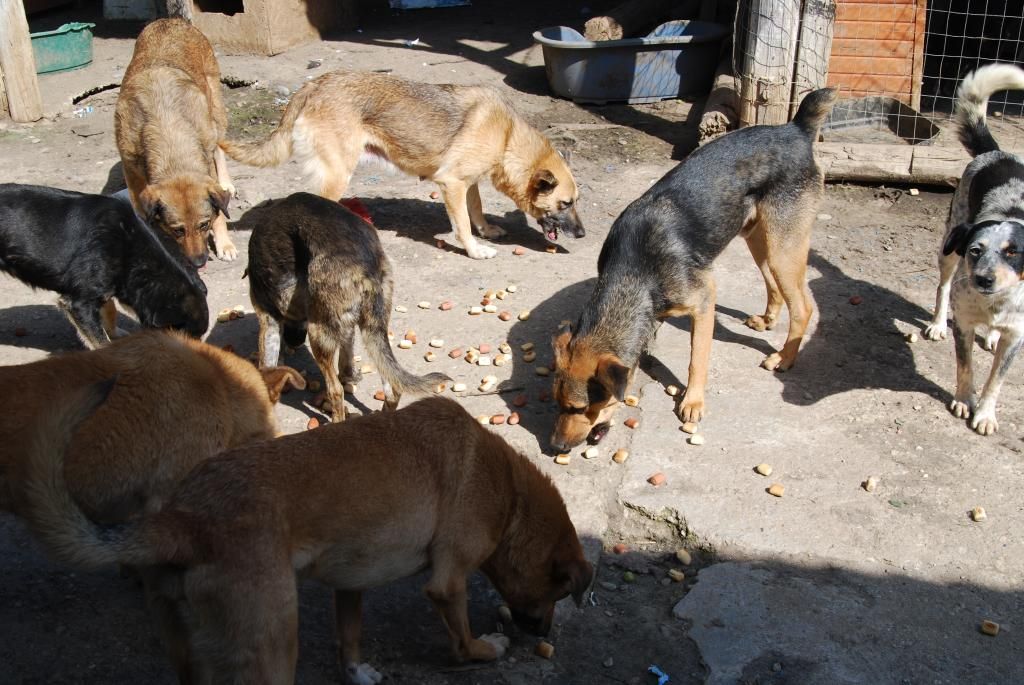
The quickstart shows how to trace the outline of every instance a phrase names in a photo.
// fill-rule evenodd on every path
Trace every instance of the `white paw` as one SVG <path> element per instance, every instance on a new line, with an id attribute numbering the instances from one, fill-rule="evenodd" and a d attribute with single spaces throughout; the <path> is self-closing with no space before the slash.
<path id="1" fill-rule="evenodd" d="M 236 186 L 231 182 L 226 183 L 221 183 L 221 188 L 229 192 L 231 198 L 236 198 Z"/>
<path id="2" fill-rule="evenodd" d="M 949 408 L 955 417 L 962 419 L 966 419 L 970 416 L 973 409 L 973 400 L 969 399 L 956 398 L 950 402 Z"/>
<path id="3" fill-rule="evenodd" d="M 497 252 L 496 249 L 479 244 L 475 242 L 466 247 L 467 252 L 470 257 L 474 259 L 490 259 L 496 256 Z"/>
<path id="4" fill-rule="evenodd" d="M 383 675 L 368 664 L 365 663 L 361 664 L 352 664 L 346 667 L 346 673 L 350 681 L 354 685 L 375 685 L 383 680 Z"/>
<path id="5" fill-rule="evenodd" d="M 981 435 L 986 436 L 993 434 L 998 430 L 998 424 L 996 418 L 994 409 L 984 408 L 979 408 L 975 413 L 970 423 L 971 428 Z"/>
<path id="6" fill-rule="evenodd" d="M 482 237 L 490 239 L 499 238 L 507 234 L 506 230 L 498 226 L 491 224 L 486 224 L 479 228 L 479 232 Z"/>
<path id="7" fill-rule="evenodd" d="M 215 238 L 214 242 L 216 255 L 221 261 L 234 261 L 238 256 L 238 251 L 230 240 L 219 241 Z"/>
<path id="8" fill-rule="evenodd" d="M 997 330 L 990 330 L 985 337 L 983 346 L 986 350 L 991 352 L 995 350 L 1000 338 L 1000 332 Z"/>
<path id="9" fill-rule="evenodd" d="M 944 324 L 938 324 L 933 322 L 924 329 L 924 337 L 931 341 L 943 340 L 947 338 L 948 330 L 947 326 Z"/>
<path id="10" fill-rule="evenodd" d="M 499 659 L 503 657 L 510 645 L 510 641 L 508 637 L 499 633 L 493 633 L 491 634 L 481 635 L 479 639 L 490 644 L 494 647 L 496 654 L 495 658 Z"/>

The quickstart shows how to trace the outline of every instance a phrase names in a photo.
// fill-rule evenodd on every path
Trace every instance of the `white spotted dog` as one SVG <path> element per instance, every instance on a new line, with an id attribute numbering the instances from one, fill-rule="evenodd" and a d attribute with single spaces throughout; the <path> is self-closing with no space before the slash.
<path id="1" fill-rule="evenodd" d="M 945 339 L 948 306 L 951 300 L 957 363 L 957 389 L 949 408 L 957 418 L 970 418 L 970 427 L 984 436 L 997 431 L 996 402 L 1001 385 L 1024 339 L 1024 158 L 1000 150 L 986 125 L 986 109 L 990 94 L 1007 89 L 1024 90 L 1024 70 L 1011 64 L 992 64 L 979 69 L 965 78 L 959 88 L 955 123 L 960 140 L 975 159 L 966 168 L 954 196 L 939 259 L 940 281 L 936 296 L 936 313 L 924 335 L 931 340 Z M 993 366 L 979 399 L 975 398 L 972 357 L 976 330 L 986 333 L 986 347 L 994 350 Z"/>

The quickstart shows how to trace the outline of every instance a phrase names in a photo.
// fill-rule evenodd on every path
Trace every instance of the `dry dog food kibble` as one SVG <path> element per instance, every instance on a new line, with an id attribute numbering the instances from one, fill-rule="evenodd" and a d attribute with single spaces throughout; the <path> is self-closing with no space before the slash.
<path id="1" fill-rule="evenodd" d="M 513 284 L 509 284 L 511 285 L 506 286 L 505 290 L 509 293 L 515 293 L 517 290 L 517 285 Z"/>
<path id="2" fill-rule="evenodd" d="M 419 308 L 424 309 L 428 309 L 431 307 L 431 303 L 428 301 L 420 301 L 417 305 Z"/>
<path id="3" fill-rule="evenodd" d="M 639 398 L 634 395 L 626 395 L 624 399 L 624 403 L 628 406 L 635 407 L 639 405 Z"/>
<path id="4" fill-rule="evenodd" d="M 666 482 L 666 478 L 665 474 L 661 472 L 657 472 L 649 477 L 647 480 L 652 486 L 658 487 L 662 485 Z"/>
<path id="5" fill-rule="evenodd" d="M 669 385 L 665 387 L 665 392 L 670 396 L 677 396 L 680 392 L 680 388 L 675 385 Z"/>
<path id="6" fill-rule="evenodd" d="M 681 582 L 685 579 L 685 574 L 681 571 L 677 569 L 670 569 L 668 572 L 668 577 L 674 582 Z"/>
<path id="7" fill-rule="evenodd" d="M 444 346 L 444 340 L 437 338 L 429 340 L 428 345 L 433 348 L 440 348 Z"/>
<path id="8" fill-rule="evenodd" d="M 599 451 L 597 447 L 593 446 L 587 448 L 583 453 L 584 458 L 591 459 L 595 458 L 599 455 Z"/>
<path id="9" fill-rule="evenodd" d="M 406 339 L 401 340 L 397 346 L 401 349 L 410 349 L 413 345 L 413 341 Z"/>
<path id="10" fill-rule="evenodd" d="M 519 416 L 518 412 L 512 412 L 509 416 L 507 423 L 510 425 L 515 425 L 519 424 L 520 420 L 520 416 Z"/>
<path id="11" fill-rule="evenodd" d="M 550 369 L 542 366 L 537 366 L 535 370 L 536 375 L 544 377 L 548 376 L 550 373 Z"/>
<path id="12" fill-rule="evenodd" d="M 408 340 L 414 344 L 418 342 L 417 336 L 414 330 L 411 329 L 407 331 L 404 336 L 404 339 Z"/>
<path id="13" fill-rule="evenodd" d="M 553 657 L 555 649 L 553 645 L 545 641 L 538 642 L 536 649 L 536 654 L 545 659 L 550 659 Z"/>
<path id="14" fill-rule="evenodd" d="M 311 417 L 307 423 L 307 430 L 311 430 L 317 428 L 319 425 L 319 420 L 315 417 Z"/>
<path id="15" fill-rule="evenodd" d="M 497 308 L 496 305 L 490 304 L 483 307 L 483 311 L 486 313 L 493 313 L 497 312 Z"/>
<path id="16" fill-rule="evenodd" d="M 533 342 L 527 342 L 520 345 L 520 350 L 525 353 L 533 350 L 535 346 Z"/>
<path id="17" fill-rule="evenodd" d="M 523 354 L 523 362 L 530 363 L 536 360 L 536 353 L 532 350 Z"/>
<path id="18" fill-rule="evenodd" d="M 528 398 L 526 394 L 521 393 L 514 398 L 512 402 L 514 406 L 520 408 L 525 406 L 528 402 Z"/>
<path id="19" fill-rule="evenodd" d="M 467 387 L 465 383 L 457 382 L 452 387 L 452 392 L 464 392 Z"/>
<path id="20" fill-rule="evenodd" d="M 500 300 L 502 300 L 506 298 L 508 293 L 504 290 L 500 290 L 495 293 L 495 297 Z"/>
<path id="21" fill-rule="evenodd" d="M 375 372 L 373 365 L 365 364 L 360 367 L 360 372 L 363 374 L 371 374 Z"/>
<path id="22" fill-rule="evenodd" d="M 477 361 L 477 365 L 482 366 L 488 366 L 492 365 L 492 358 L 488 355 L 480 355 Z"/>
<path id="23" fill-rule="evenodd" d="M 638 427 L 640 422 L 638 418 L 632 417 L 625 419 L 624 424 L 625 426 L 631 429 L 634 429 Z"/>
<path id="24" fill-rule="evenodd" d="M 453 306 L 453 302 L 446 300 L 440 304 L 439 309 L 445 311 L 451 310 Z"/>
<path id="25" fill-rule="evenodd" d="M 681 548 L 676 551 L 675 555 L 678 561 L 682 564 L 687 566 L 692 563 L 692 558 L 690 554 L 686 549 Z"/>
<path id="26" fill-rule="evenodd" d="M 628 459 L 629 454 L 628 450 L 624 449 L 619 449 L 614 453 L 613 457 L 613 461 L 620 464 L 624 462 Z"/>
<path id="27" fill-rule="evenodd" d="M 490 421 L 490 417 L 486 415 L 479 415 L 477 418 L 478 423 L 482 425 L 489 425 Z"/>
<path id="28" fill-rule="evenodd" d="M 518 321 L 525 321 L 529 319 L 531 313 L 530 310 L 522 310 L 518 315 Z"/>
<path id="29" fill-rule="evenodd" d="M 697 446 L 703 445 L 706 442 L 703 436 L 699 434 L 692 434 L 688 440 L 689 444 Z"/>
<path id="30" fill-rule="evenodd" d="M 864 481 L 863 486 L 866 492 L 873 492 L 877 487 L 879 479 L 874 476 L 870 476 Z"/>
<path id="31" fill-rule="evenodd" d="M 766 477 L 771 475 L 773 469 L 770 464 L 764 463 L 756 465 L 755 470 L 758 474 Z"/>
<path id="32" fill-rule="evenodd" d="M 613 546 L 612 550 L 614 554 L 620 555 L 625 554 L 628 550 L 628 546 L 623 543 L 618 543 Z"/>
<path id="33" fill-rule="evenodd" d="M 449 357 L 454 359 L 459 358 L 463 356 L 463 350 L 460 348 L 453 348 L 448 354 Z"/>
<path id="34" fill-rule="evenodd" d="M 984 520 L 988 517 L 983 507 L 977 506 L 972 509 L 970 514 L 972 521 L 979 522 Z"/>
<path id="35" fill-rule="evenodd" d="M 511 312 L 507 311 L 508 310 L 504 310 L 498 313 L 498 318 L 502 321 L 507 321 L 511 320 L 512 316 Z"/>
<path id="36" fill-rule="evenodd" d="M 999 624 L 993 621 L 989 620 L 983 620 L 980 627 L 982 633 L 991 636 L 996 636 L 999 632 L 1000 628 Z"/>
<path id="37" fill-rule="evenodd" d="M 491 345 L 487 343 L 481 343 L 477 348 L 481 354 L 486 354 L 490 353 L 491 349 Z"/>
<path id="38" fill-rule="evenodd" d="M 506 355 L 511 354 L 512 350 L 511 346 L 506 342 L 501 342 L 498 347 L 499 351 Z"/>
<path id="39" fill-rule="evenodd" d="M 502 354 L 498 354 L 493 358 L 493 362 L 494 366 L 504 366 L 507 362 L 507 357 Z"/>
<path id="40" fill-rule="evenodd" d="M 406 313 L 408 310 L 406 306 L 402 305 L 396 305 L 395 307 L 395 311 L 399 313 Z"/>
<path id="41" fill-rule="evenodd" d="M 768 489 L 768 493 L 774 496 L 779 498 L 783 497 L 784 493 L 784 485 L 777 483 L 771 485 Z"/>
<path id="42" fill-rule="evenodd" d="M 554 460 L 556 464 L 562 465 L 564 466 L 570 464 L 570 455 L 564 453 L 556 456 Z"/>
<path id="43" fill-rule="evenodd" d="M 428 350 L 424 355 L 424 360 L 428 362 L 432 362 L 436 360 L 436 354 L 432 351 Z"/>
<path id="44" fill-rule="evenodd" d="M 469 310 L 468 314 L 473 315 L 479 315 L 483 313 L 483 308 L 479 306 L 472 306 Z"/>
<path id="45" fill-rule="evenodd" d="M 520 247 L 515 247 L 513 250 L 513 254 L 517 256 L 521 256 L 521 255 L 525 254 L 525 252 L 524 248 Z"/>
<path id="46" fill-rule="evenodd" d="M 384 390 L 377 390 L 374 395 L 374 399 L 378 401 L 384 401 L 386 396 Z"/>
<path id="47" fill-rule="evenodd" d="M 506 417 L 501 414 L 491 416 L 490 423 L 493 425 L 503 425 L 506 421 Z"/>

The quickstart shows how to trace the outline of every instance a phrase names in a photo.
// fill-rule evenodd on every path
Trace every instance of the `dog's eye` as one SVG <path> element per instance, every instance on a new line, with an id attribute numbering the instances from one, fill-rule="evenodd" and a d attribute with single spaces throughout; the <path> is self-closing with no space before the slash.
<path id="1" fill-rule="evenodd" d="M 565 414 L 582 414 L 586 412 L 586 407 L 579 407 L 570 406 L 566 407 L 562 407 L 561 411 Z"/>
<path id="2" fill-rule="evenodd" d="M 982 250 L 979 246 L 975 246 L 970 248 L 968 252 L 972 256 L 976 257 L 981 255 Z"/>
<path id="3" fill-rule="evenodd" d="M 1005 252 L 1006 256 L 1011 258 L 1015 257 L 1019 254 L 1019 250 L 1015 247 L 1008 247 Z"/>
<path id="4" fill-rule="evenodd" d="M 198 225 L 198 229 L 203 232 L 210 230 L 210 221 L 204 221 Z"/>
<path id="5" fill-rule="evenodd" d="M 563 211 L 568 209 L 572 207 L 574 203 L 573 199 L 566 201 L 560 201 L 558 204 L 559 210 Z"/>
<path id="6" fill-rule="evenodd" d="M 184 227 L 179 226 L 173 229 L 174 236 L 179 239 L 184 237 L 186 232 Z"/>

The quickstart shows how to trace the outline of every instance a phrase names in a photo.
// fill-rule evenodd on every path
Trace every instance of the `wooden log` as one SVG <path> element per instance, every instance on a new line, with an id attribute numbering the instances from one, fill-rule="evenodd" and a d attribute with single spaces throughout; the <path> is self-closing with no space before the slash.
<path id="1" fill-rule="evenodd" d="M 836 10 L 836 0 L 805 0 L 801 18 L 789 117 L 793 118 L 804 96 L 811 91 L 825 87 L 827 83 Z"/>
<path id="2" fill-rule="evenodd" d="M 925 185 L 955 186 L 971 158 L 961 147 L 914 146 L 895 144 L 833 143 L 817 143 L 814 147 L 817 162 L 828 181 L 886 182 L 911 183 Z"/>
<path id="3" fill-rule="evenodd" d="M 605 15 L 592 17 L 584 23 L 584 36 L 587 40 L 596 41 L 616 40 L 645 34 L 651 29 L 669 18 L 673 8 L 672 0 L 629 0 L 613 8 Z"/>
<path id="4" fill-rule="evenodd" d="M 760 124 L 778 125 L 788 122 L 794 64 L 798 37 L 801 0 L 741 0 L 737 13 L 737 27 L 734 41 L 740 88 L 740 106 L 739 117 L 741 126 Z"/>
<path id="5" fill-rule="evenodd" d="M 37 78 L 28 25 L 23 6 L 22 0 L 0 0 L 0 70 L 3 74 L 7 100 L 7 107 L 13 120 L 19 122 L 29 122 L 39 120 L 43 114 L 42 103 Z"/>
<path id="6" fill-rule="evenodd" d="M 716 70 L 712 89 L 706 101 L 704 110 L 698 125 L 698 144 L 703 145 L 737 127 L 738 121 L 739 94 L 736 85 L 736 80 L 733 76 L 731 58 L 727 57 L 721 62 Z"/>

